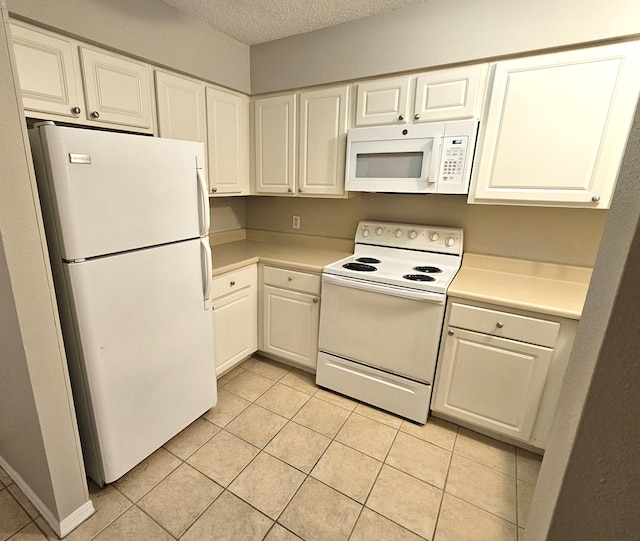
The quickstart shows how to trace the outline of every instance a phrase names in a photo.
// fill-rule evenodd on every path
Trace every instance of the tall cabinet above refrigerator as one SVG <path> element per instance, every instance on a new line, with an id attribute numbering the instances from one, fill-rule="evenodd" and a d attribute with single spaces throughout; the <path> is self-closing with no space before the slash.
<path id="1" fill-rule="evenodd" d="M 208 193 L 203 179 L 204 155 L 203 144 L 118 133 L 61 127 L 46 122 L 29 131 L 73 392 L 87 474 L 100 485 L 118 479 L 217 403 L 210 294 L 211 254 L 208 240 L 209 220 Z"/>

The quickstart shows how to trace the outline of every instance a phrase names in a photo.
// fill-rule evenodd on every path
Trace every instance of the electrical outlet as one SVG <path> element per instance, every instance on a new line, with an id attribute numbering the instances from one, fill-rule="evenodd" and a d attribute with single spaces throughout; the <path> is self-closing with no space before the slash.
<path id="1" fill-rule="evenodd" d="M 295 229 L 300 229 L 300 217 L 301 216 L 293 215 L 292 220 L 292 228 Z"/>

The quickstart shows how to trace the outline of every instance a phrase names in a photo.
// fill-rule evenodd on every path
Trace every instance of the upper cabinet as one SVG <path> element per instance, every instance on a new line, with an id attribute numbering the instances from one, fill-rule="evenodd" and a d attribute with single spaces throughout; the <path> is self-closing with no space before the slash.
<path id="1" fill-rule="evenodd" d="M 427 122 L 480 117 L 483 107 L 488 68 L 488 64 L 478 64 L 440 70 L 415 75 L 381 79 L 357 84 L 355 126 L 362 126 Z"/>
<path id="2" fill-rule="evenodd" d="M 156 87 L 156 96 L 158 115 L 158 132 L 160 137 L 184 140 L 206 142 L 207 127 L 206 122 L 205 86 L 201 82 L 162 71 L 155 71 Z"/>
<path id="3" fill-rule="evenodd" d="M 257 193 L 294 193 L 295 173 L 296 99 L 294 94 L 286 95 L 255 99 L 254 105 L 255 163 L 255 185 Z"/>
<path id="4" fill-rule="evenodd" d="M 482 123 L 469 198 L 471 203 L 494 203 L 577 207 L 608 208 L 640 90 L 640 42 L 629 42 L 511 60 L 495 63 L 492 68 L 492 82 L 487 113 Z"/>
<path id="5" fill-rule="evenodd" d="M 153 120 L 151 83 L 148 65 L 109 52 L 82 46 L 79 42 L 33 27 L 11 21 L 11 28 L 24 109 L 41 118 L 88 125 L 125 128 L 129 130 L 149 133 L 153 132 Z"/>
<path id="6" fill-rule="evenodd" d="M 249 193 L 249 98 L 243 95 L 235 94 L 210 87 L 206 87 L 207 111 L 207 141 L 210 188 L 215 195 L 244 195 Z"/>
<path id="7" fill-rule="evenodd" d="M 409 91 L 411 78 L 407 76 L 357 83 L 357 92 L 355 120 L 355 126 L 365 126 L 381 124 L 399 124 L 407 122 L 409 103 Z"/>
<path id="8" fill-rule="evenodd" d="M 299 97 L 300 108 L 299 121 L 299 157 L 298 192 L 308 194 L 331 194 L 338 195 L 344 193 L 344 174 L 346 153 L 348 87 L 341 86 L 301 93 Z"/>
<path id="9" fill-rule="evenodd" d="M 346 85 L 304 92 L 256 99 L 254 103 L 255 189 L 258 194 L 288 194 L 330 196 L 344 194 L 344 170 L 346 147 L 348 100 L 349 89 Z"/>
<path id="10" fill-rule="evenodd" d="M 443 70 L 439 70 L 419 75 L 416 79 L 416 90 L 413 113 L 413 122 L 422 122 L 437 121 L 481 117 L 484 100 L 488 68 L 488 64 L 479 64 Z"/>
<path id="11" fill-rule="evenodd" d="M 156 96 L 158 111 L 158 132 L 161 137 L 199 141 L 204 143 L 207 150 L 207 167 L 209 183 L 209 191 L 211 195 L 245 195 L 249 193 L 249 98 L 244 95 L 232 93 L 206 85 L 200 81 L 161 71 L 156 71 Z"/>

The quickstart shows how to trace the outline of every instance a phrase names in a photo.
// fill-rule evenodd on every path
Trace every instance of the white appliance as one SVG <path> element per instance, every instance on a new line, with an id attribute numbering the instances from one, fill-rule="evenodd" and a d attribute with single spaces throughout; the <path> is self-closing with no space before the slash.
<path id="1" fill-rule="evenodd" d="M 348 133 L 345 186 L 348 191 L 415 193 L 464 194 L 468 192 L 479 123 L 476 119 L 446 122 L 435 122 L 417 125 L 368 127 L 351 129 Z"/>
<path id="2" fill-rule="evenodd" d="M 217 403 L 217 394 L 212 332 L 212 313 L 210 296 L 211 256 L 208 241 L 209 218 L 208 197 L 202 176 L 204 153 L 203 144 L 117 133 L 55 126 L 44 122 L 29 130 L 64 339 L 87 473 L 98 485 L 115 481 Z"/>
<path id="3" fill-rule="evenodd" d="M 319 344 L 316 381 L 319 385 L 420 423 L 425 423 L 427 418 L 439 344 L 443 325 L 447 289 L 460 267 L 462 257 L 463 229 L 366 221 L 359 224 L 356 234 L 354 254 L 323 268 Z"/>

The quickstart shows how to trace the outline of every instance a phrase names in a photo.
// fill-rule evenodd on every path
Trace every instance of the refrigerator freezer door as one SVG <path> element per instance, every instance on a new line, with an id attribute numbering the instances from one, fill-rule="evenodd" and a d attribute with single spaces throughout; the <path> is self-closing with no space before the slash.
<path id="1" fill-rule="evenodd" d="M 75 260 L 114 253 L 206 235 L 203 224 L 208 223 L 208 207 L 207 194 L 201 194 L 202 187 L 197 175 L 197 166 L 202 167 L 204 163 L 204 148 L 202 143 L 164 139 L 118 133 L 46 125 L 38 127 L 42 143 L 44 162 L 40 167 L 46 167 L 47 184 L 39 186 L 47 190 L 54 210 L 58 240 L 63 260 Z M 41 180 L 44 171 L 37 171 Z"/>
<path id="2" fill-rule="evenodd" d="M 75 314 L 80 359 L 68 359 L 82 367 L 87 397 L 93 413 L 93 431 L 81 426 L 81 434 L 85 439 L 95 433 L 102 470 L 102 481 L 111 482 L 119 478 L 214 405 L 217 398 L 215 366 L 213 355 L 212 310 L 203 305 L 204 291 L 201 242 L 197 239 L 178 243 L 65 265 L 65 273 Z"/>

